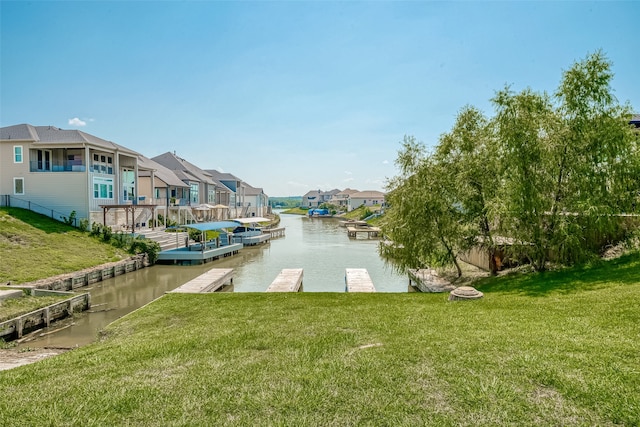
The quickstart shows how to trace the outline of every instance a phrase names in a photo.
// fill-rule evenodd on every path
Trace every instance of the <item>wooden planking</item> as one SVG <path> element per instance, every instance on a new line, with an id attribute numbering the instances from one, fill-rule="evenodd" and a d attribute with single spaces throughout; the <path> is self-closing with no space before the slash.
<path id="1" fill-rule="evenodd" d="M 301 288 L 303 276 L 303 268 L 296 268 L 294 269 L 282 269 L 281 271 L 275 279 L 267 289 L 266 292 L 298 292 Z"/>
<path id="2" fill-rule="evenodd" d="M 346 288 L 346 292 L 376 292 L 375 288 L 367 270 L 362 268 L 347 268 L 345 276 Z"/>
<path id="3" fill-rule="evenodd" d="M 233 283 L 234 269 L 228 268 L 212 268 L 212 269 L 177 288 L 170 292 L 175 293 L 198 293 L 213 292 L 219 289 L 227 282 Z"/>

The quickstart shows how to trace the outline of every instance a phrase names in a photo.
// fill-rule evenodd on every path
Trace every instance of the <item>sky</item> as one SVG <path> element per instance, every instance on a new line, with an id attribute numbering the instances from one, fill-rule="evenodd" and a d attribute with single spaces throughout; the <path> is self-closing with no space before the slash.
<path id="1" fill-rule="evenodd" d="M 170 151 L 204 169 L 231 173 L 272 196 L 293 196 L 319 189 L 384 190 L 388 179 L 398 174 L 395 163 L 404 135 L 410 135 L 432 148 L 441 134 L 450 131 L 461 108 L 472 104 L 490 117 L 495 113 L 490 99 L 508 84 L 515 92 L 526 88 L 553 93 L 559 84 L 564 70 L 600 49 L 613 64 L 613 90 L 620 103 L 629 103 L 640 113 L 640 58 L 636 49 L 640 40 L 640 2 L 530 1 L 455 1 L 451 2 L 415 1 L 8 1 L 0 0 L 0 125 L 30 124 L 80 130 L 130 148 L 150 158 Z"/>

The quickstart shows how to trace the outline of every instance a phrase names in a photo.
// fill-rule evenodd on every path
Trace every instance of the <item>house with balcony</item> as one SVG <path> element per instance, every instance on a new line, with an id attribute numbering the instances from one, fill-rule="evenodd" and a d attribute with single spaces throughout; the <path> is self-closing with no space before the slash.
<path id="1" fill-rule="evenodd" d="M 124 224 L 128 221 L 134 222 L 132 210 L 130 219 L 128 206 L 137 205 L 138 195 L 139 153 L 115 143 L 78 130 L 61 129 L 54 126 L 35 126 L 28 124 L 19 124 L 0 128 L 0 192 L 11 206 L 26 207 L 61 220 L 75 212 L 76 218 L 111 225 Z"/>
<path id="2" fill-rule="evenodd" d="M 216 201 L 217 204 L 228 206 L 230 218 L 240 218 L 248 216 L 248 207 L 245 198 L 245 192 L 246 188 L 242 180 L 230 173 L 226 173 L 220 172 L 214 169 L 207 169 L 206 172 L 210 174 L 215 181 L 221 184 L 223 189 L 219 191 L 218 195 L 219 197 Z"/>
<path id="3" fill-rule="evenodd" d="M 245 182 L 244 184 L 245 188 L 245 202 L 247 206 L 247 212 L 246 217 L 265 217 L 270 212 L 268 196 L 264 192 L 262 188 L 253 187 Z"/>
<path id="4" fill-rule="evenodd" d="M 139 198 L 139 203 L 144 204 L 149 203 L 157 205 L 156 212 L 161 215 L 165 219 L 175 217 L 177 222 L 177 212 L 171 212 L 180 209 L 176 198 L 171 196 L 172 194 L 182 196 L 188 193 L 190 187 L 181 180 L 174 172 L 162 165 L 144 156 L 140 155 L 138 160 L 139 162 L 139 175 L 138 180 Z"/>
<path id="5" fill-rule="evenodd" d="M 329 191 L 313 190 L 309 191 L 304 195 L 302 197 L 301 207 L 306 208 L 315 208 L 319 207 L 322 203 L 328 203 L 334 195 L 338 194 L 341 190 L 335 189 Z"/>
<path id="6" fill-rule="evenodd" d="M 327 202 L 337 207 L 341 210 L 348 210 L 349 199 L 351 195 L 360 192 L 357 190 L 348 188 L 341 191 L 332 196 L 332 198 Z"/>

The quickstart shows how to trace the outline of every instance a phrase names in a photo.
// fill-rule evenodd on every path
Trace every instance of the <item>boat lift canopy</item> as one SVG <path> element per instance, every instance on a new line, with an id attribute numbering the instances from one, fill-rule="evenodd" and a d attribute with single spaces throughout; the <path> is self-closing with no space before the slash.
<path id="1" fill-rule="evenodd" d="M 270 220 L 266 218 L 260 217 L 251 217 L 247 218 L 237 218 L 232 221 L 236 221 L 242 224 L 249 224 L 254 223 L 269 222 Z"/>
<path id="2" fill-rule="evenodd" d="M 191 228 L 196 229 L 200 231 L 204 231 L 217 230 L 228 228 L 234 228 L 240 225 L 239 221 L 234 220 L 232 221 L 224 221 L 212 222 L 200 223 L 188 224 L 172 227 L 170 228 Z"/>

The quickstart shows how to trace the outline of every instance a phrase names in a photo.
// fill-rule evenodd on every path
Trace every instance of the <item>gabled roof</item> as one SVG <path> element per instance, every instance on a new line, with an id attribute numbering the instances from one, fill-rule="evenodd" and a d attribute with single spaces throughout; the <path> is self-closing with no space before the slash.
<path id="1" fill-rule="evenodd" d="M 119 151 L 120 153 L 137 156 L 139 153 L 115 143 L 78 130 L 67 130 L 58 128 L 54 126 L 34 126 L 27 124 L 21 124 L 0 128 L 0 139 L 4 141 L 13 140 L 31 142 L 44 146 L 53 147 L 62 145 L 66 146 L 81 145 L 88 145 L 94 148 L 101 148 L 110 151 Z"/>
<path id="2" fill-rule="evenodd" d="M 242 183 L 245 185 L 245 195 L 248 196 L 254 196 L 262 194 L 264 194 L 263 188 L 259 188 L 253 187 L 245 182 Z"/>
<path id="3" fill-rule="evenodd" d="M 385 193 L 383 193 L 379 191 L 363 191 L 355 193 L 354 193 L 350 195 L 351 198 L 366 199 L 382 199 L 385 197 Z"/>
<path id="4" fill-rule="evenodd" d="M 221 181 L 236 181 L 240 182 L 243 181 L 239 178 L 230 173 L 223 173 L 216 171 L 218 170 L 206 169 L 208 170 L 204 170 L 211 175 L 214 179 Z"/>
<path id="5" fill-rule="evenodd" d="M 189 188 L 182 180 L 178 178 L 174 172 L 162 165 L 142 155 L 138 156 L 138 165 L 139 169 L 145 170 L 153 170 L 155 176 L 169 186 L 176 187 Z"/>
<path id="6" fill-rule="evenodd" d="M 338 193 L 335 194 L 335 196 L 348 196 L 352 194 L 357 193 L 360 191 L 358 190 L 348 188 L 344 190 L 343 190 Z"/>
<path id="7" fill-rule="evenodd" d="M 210 174 L 184 159 L 179 157 L 174 153 L 168 152 L 151 159 L 163 165 L 169 169 L 175 172 L 177 176 L 184 180 L 185 179 L 192 181 L 193 180 L 216 185 Z M 181 177 L 178 171 L 181 171 L 185 174 L 186 178 Z"/>

